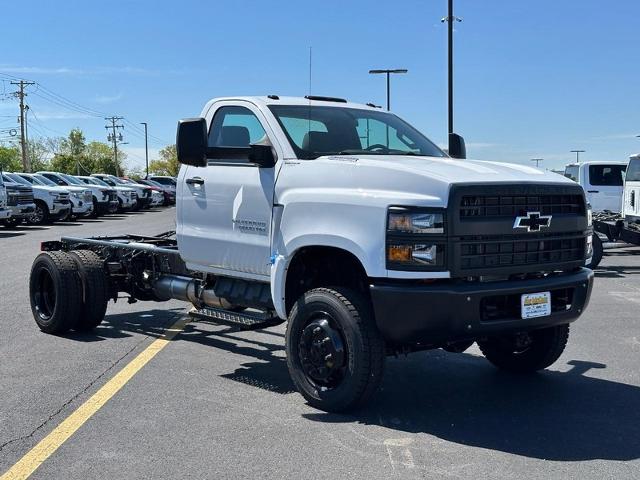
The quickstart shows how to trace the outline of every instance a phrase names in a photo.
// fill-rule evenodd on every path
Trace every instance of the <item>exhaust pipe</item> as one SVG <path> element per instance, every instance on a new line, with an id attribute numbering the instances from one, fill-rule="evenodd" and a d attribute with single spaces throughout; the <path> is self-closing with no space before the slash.
<path id="1" fill-rule="evenodd" d="M 201 306 L 205 305 L 211 307 L 224 308 L 222 299 L 216 296 L 213 289 L 200 289 L 197 280 L 193 278 L 174 275 L 162 275 L 153 285 L 153 291 L 159 301 L 166 301 L 172 299 L 180 300 L 191 303 L 196 306 Z"/>

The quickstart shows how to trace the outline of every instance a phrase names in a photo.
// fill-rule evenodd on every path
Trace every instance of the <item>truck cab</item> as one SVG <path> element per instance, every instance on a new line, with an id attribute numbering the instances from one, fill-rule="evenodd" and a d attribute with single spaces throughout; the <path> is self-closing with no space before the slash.
<path id="1" fill-rule="evenodd" d="M 640 154 L 637 154 L 630 157 L 625 178 L 624 189 L 623 212 L 624 219 L 628 222 L 636 223 L 640 222 Z"/>
<path id="2" fill-rule="evenodd" d="M 584 188 L 587 196 L 587 200 L 591 206 L 594 212 L 602 212 L 606 211 L 616 213 L 620 213 L 622 208 L 623 186 L 627 162 L 613 161 L 588 161 L 586 162 L 576 163 L 570 164 L 565 167 L 565 176 L 578 183 Z"/>

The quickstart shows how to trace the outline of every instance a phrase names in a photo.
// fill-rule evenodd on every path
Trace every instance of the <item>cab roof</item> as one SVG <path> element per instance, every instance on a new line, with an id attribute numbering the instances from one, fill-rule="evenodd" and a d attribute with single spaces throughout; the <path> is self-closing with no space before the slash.
<path id="1" fill-rule="evenodd" d="M 251 96 L 221 97 L 213 98 L 208 102 L 207 106 L 215 102 L 222 101 L 246 101 L 261 106 L 279 105 L 320 106 L 354 108 L 368 110 L 381 110 L 381 108 L 376 106 L 371 106 L 374 104 L 363 104 L 351 102 L 335 97 L 326 97 L 316 96 L 300 97 L 269 95 L 263 96 Z"/>

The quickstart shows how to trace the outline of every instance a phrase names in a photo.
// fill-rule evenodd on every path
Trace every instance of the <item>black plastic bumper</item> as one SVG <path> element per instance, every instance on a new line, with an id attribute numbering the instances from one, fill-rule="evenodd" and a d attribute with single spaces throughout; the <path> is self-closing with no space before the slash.
<path id="1" fill-rule="evenodd" d="M 115 201 L 109 201 L 97 202 L 94 206 L 97 210 L 98 215 L 103 215 L 108 213 L 114 209 L 117 208 L 118 204 L 117 200 L 113 200 Z"/>
<path id="2" fill-rule="evenodd" d="M 537 279 L 476 283 L 449 281 L 430 285 L 408 284 L 375 284 L 370 287 L 372 301 L 377 325 L 386 340 L 392 343 L 407 344 L 440 345 L 449 342 L 564 324 L 574 321 L 587 307 L 593 282 L 593 271 L 581 267 L 574 272 Z M 520 317 L 520 298 L 521 294 L 551 291 L 552 313 L 548 316 L 526 319 Z"/>

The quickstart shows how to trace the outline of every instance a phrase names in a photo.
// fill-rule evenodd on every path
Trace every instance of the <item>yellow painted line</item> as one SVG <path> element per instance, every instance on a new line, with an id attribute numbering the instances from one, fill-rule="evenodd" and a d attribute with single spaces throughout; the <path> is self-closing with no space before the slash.
<path id="1" fill-rule="evenodd" d="M 157 354 L 179 333 L 183 330 L 186 324 L 190 321 L 188 317 L 184 317 L 175 323 L 164 332 L 163 336 L 157 339 L 122 369 L 92 396 L 86 401 L 34 447 L 6 472 L 1 476 L 0 480 L 14 480 L 27 478 L 86 422 L 101 408 L 141 369 Z"/>

